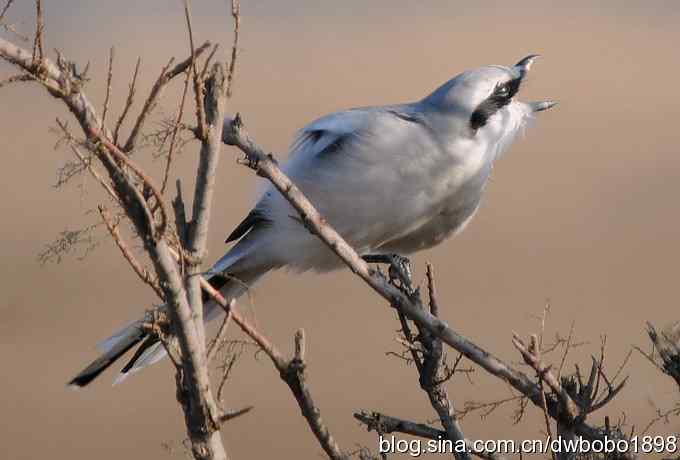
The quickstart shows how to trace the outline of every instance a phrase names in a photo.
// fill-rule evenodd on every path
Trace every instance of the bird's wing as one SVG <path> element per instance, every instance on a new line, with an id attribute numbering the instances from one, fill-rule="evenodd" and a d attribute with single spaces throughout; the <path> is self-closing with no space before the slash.
<path id="1" fill-rule="evenodd" d="M 452 157 L 444 152 L 425 120 L 421 118 L 411 105 L 379 108 L 355 109 L 326 116 L 305 127 L 294 144 L 289 160 L 284 166 L 284 170 L 331 224 L 356 247 L 369 249 L 401 235 L 422 224 L 439 205 L 447 192 L 443 176 Z M 257 207 L 278 225 L 295 225 L 289 216 L 294 213 L 280 195 L 269 189 Z"/>

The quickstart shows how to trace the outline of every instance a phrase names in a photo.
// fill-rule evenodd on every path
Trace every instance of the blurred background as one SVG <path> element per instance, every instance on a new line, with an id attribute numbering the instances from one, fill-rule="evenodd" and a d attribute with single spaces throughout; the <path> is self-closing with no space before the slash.
<path id="1" fill-rule="evenodd" d="M 551 306 L 546 328 L 546 342 L 574 327 L 576 341 L 587 343 L 569 353 L 567 371 L 577 362 L 586 367 L 606 334 L 608 367 L 613 373 L 634 344 L 647 348 L 645 320 L 662 326 L 680 318 L 678 302 L 680 135 L 679 30 L 680 4 L 674 1 L 462 2 L 385 0 L 340 2 L 243 0 L 241 47 L 231 112 L 241 112 L 253 137 L 282 158 L 296 130 L 318 116 L 347 107 L 415 101 L 463 69 L 486 64 L 512 64 L 529 53 L 542 54 L 520 96 L 524 99 L 556 99 L 561 105 L 539 116 L 537 122 L 498 164 L 479 214 L 461 236 L 413 258 L 418 281 L 423 279 L 426 261 L 435 264 L 444 318 L 459 331 L 507 361 L 521 360 L 511 344 L 512 330 L 524 335 L 541 330 L 539 318 L 547 301 Z M 111 370 L 85 391 L 69 391 L 64 384 L 96 355 L 95 343 L 140 314 L 155 299 L 130 270 L 110 240 L 102 236 L 98 247 L 81 260 L 79 252 L 55 264 L 40 265 L 36 256 L 65 229 L 74 230 L 97 222 L 92 210 L 104 199 L 93 180 L 85 177 L 55 191 L 56 170 L 72 157 L 68 148 L 52 149 L 58 137 L 48 131 L 58 116 L 75 126 L 65 108 L 36 85 L 20 84 L 0 89 L 0 133 L 3 161 L 0 176 L 0 287 L 0 360 L 4 365 L 0 386 L 0 451 L 6 459 L 55 458 L 183 458 L 184 423 L 175 395 L 172 367 L 165 361 L 113 388 Z M 435 418 L 412 368 L 385 353 L 398 350 L 394 312 L 347 271 L 325 275 L 276 273 L 257 286 L 251 302 L 241 304 L 280 348 L 289 353 L 296 328 L 307 330 L 310 384 L 327 423 L 342 447 L 350 451 L 362 444 L 376 450 L 376 438 L 352 418 L 353 410 L 366 409 L 423 422 Z M 136 57 L 142 56 L 136 111 L 162 67 L 172 55 L 181 60 L 189 53 L 181 2 L 168 0 L 100 2 L 70 0 L 45 3 L 46 49 L 58 48 L 80 64 L 90 62 L 89 96 L 99 107 L 103 104 L 109 46 L 117 48 L 111 110 L 117 116 L 123 106 Z M 262 458 L 274 452 L 280 458 L 322 458 L 322 454 L 290 393 L 266 358 L 245 353 L 235 370 L 224 402 L 232 409 L 254 404 L 255 410 L 223 427 L 223 435 L 232 458 Z M 641 429 L 662 409 L 678 402 L 677 387 L 635 352 L 625 370 L 631 380 L 616 401 L 589 420 L 601 425 L 605 414 Z M 209 249 L 212 260 L 224 253 L 223 239 L 250 210 L 257 185 L 253 173 L 235 162 L 236 152 L 226 147 L 220 167 Z M 472 439 L 540 438 L 544 429 L 538 409 L 529 406 L 525 420 L 514 425 L 512 404 L 484 418 L 472 413 L 461 421 L 466 435 Z M 194 31 L 198 43 L 206 39 L 221 43 L 220 54 L 226 60 L 233 29 L 227 0 L 193 1 Z M 478 371 L 470 379 L 456 375 L 448 388 L 457 408 L 467 400 L 484 401 L 511 396 L 507 385 Z M 33 1 L 13 4 L 6 19 L 29 36 L 34 30 Z M 196 144 L 189 144 L 176 163 L 174 175 L 190 178 L 196 168 Z M 180 80 L 166 92 L 157 113 L 168 117 L 177 109 Z M 160 178 L 163 164 L 148 152 L 138 158 Z M 679 419 L 655 425 L 654 433 L 679 433 Z M 16 73 L 5 63 L 0 64 L 2 78 Z"/>

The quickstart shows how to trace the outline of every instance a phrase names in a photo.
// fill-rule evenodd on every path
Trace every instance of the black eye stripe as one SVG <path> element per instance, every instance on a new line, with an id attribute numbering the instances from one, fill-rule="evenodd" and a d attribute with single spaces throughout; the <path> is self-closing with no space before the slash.
<path id="1" fill-rule="evenodd" d="M 491 97 L 496 96 L 501 96 L 509 98 L 513 97 L 518 91 L 521 83 L 521 79 L 517 78 L 498 85 L 494 93 Z"/>
<path id="2" fill-rule="evenodd" d="M 521 78 L 516 78 L 496 86 L 492 94 L 479 104 L 477 108 L 473 112 L 470 119 L 470 126 L 475 131 L 485 125 L 490 117 L 494 115 L 498 110 L 507 105 L 519 90 L 521 82 Z"/>

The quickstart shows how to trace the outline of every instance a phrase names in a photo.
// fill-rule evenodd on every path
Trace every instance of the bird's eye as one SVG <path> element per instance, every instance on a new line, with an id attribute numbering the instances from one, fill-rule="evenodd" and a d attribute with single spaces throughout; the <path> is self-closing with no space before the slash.
<path id="1" fill-rule="evenodd" d="M 510 90 L 507 84 L 501 84 L 496 87 L 495 92 L 496 95 L 502 97 L 506 97 L 510 94 Z"/>

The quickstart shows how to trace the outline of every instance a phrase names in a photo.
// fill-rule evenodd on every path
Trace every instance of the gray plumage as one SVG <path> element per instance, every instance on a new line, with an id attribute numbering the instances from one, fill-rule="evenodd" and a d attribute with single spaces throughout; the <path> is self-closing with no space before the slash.
<path id="1" fill-rule="evenodd" d="M 477 211 L 494 163 L 518 136 L 536 112 L 552 107 L 554 102 L 523 103 L 514 98 L 536 56 L 531 55 L 514 66 L 487 66 L 464 72 L 447 82 L 420 101 L 406 104 L 353 109 L 327 115 L 304 127 L 293 144 L 283 170 L 310 200 L 329 223 L 361 254 L 391 253 L 408 254 L 437 245 L 463 229 Z M 211 281 L 228 297 L 237 297 L 270 270 L 286 267 L 296 271 L 328 271 L 343 266 L 339 258 L 301 224 L 294 208 L 270 185 L 248 216 L 226 239 L 237 243 L 209 270 L 215 276 Z M 107 342 L 100 362 L 108 365 L 140 335 L 127 330 L 125 346 L 113 338 Z M 145 349 L 142 357 L 127 365 L 125 376 L 163 357 L 163 347 Z M 205 308 L 207 320 L 216 316 L 221 310 L 208 301 Z M 77 378 L 71 383 L 78 385 L 86 380 Z"/>

